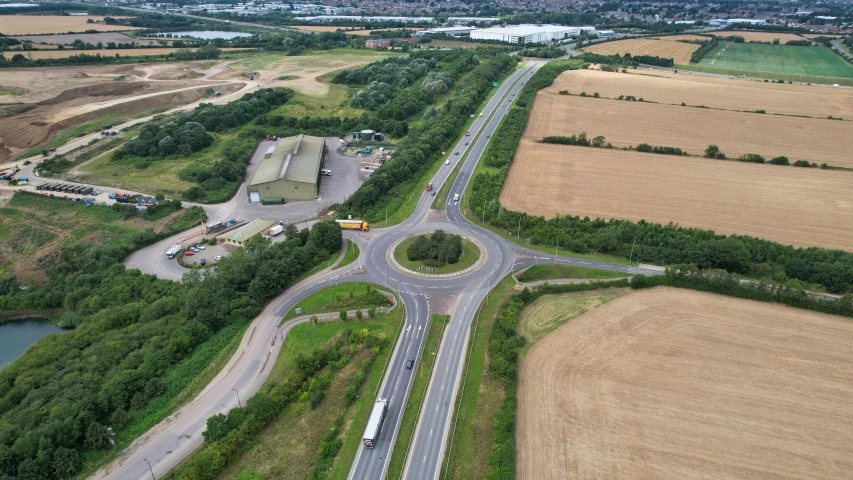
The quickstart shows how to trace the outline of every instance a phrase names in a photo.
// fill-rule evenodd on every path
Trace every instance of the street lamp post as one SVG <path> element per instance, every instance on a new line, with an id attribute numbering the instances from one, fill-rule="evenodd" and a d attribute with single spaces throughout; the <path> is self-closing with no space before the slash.
<path id="1" fill-rule="evenodd" d="M 242 408 L 242 406 L 240 398 L 239 393 L 236 388 L 232 388 L 233 391 L 237 394 L 238 404 L 239 407 Z"/>
<path id="2" fill-rule="evenodd" d="M 149 467 L 149 470 L 152 476 L 152 479 L 155 480 L 156 480 L 156 477 L 154 475 L 153 470 L 151 467 L 150 463 L 147 459 L 143 459 L 145 460 Z"/>

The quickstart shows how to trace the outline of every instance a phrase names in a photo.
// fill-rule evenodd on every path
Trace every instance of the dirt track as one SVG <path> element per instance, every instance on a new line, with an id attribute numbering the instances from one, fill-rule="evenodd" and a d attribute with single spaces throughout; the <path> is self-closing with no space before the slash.
<path id="1" fill-rule="evenodd" d="M 519 373 L 516 478 L 523 480 L 558 479 L 730 479 L 817 480 L 849 478 L 853 465 L 853 382 L 853 322 L 847 319 L 775 305 L 676 289 L 660 288 L 628 294 L 573 320 L 539 341 L 522 360 Z"/>
<path id="2" fill-rule="evenodd" d="M 567 90 L 574 94 L 599 92 L 602 97 L 616 98 L 620 95 L 632 95 L 647 101 L 679 105 L 683 103 L 693 106 L 704 105 L 711 108 L 745 111 L 764 110 L 769 113 L 810 116 L 820 118 L 831 116 L 838 118 L 853 119 L 853 88 L 766 83 L 753 80 L 695 76 L 658 71 L 652 72 L 637 70 L 627 74 L 589 70 L 574 70 L 562 73 L 554 83 L 542 91 L 555 94 L 562 90 Z"/>
<path id="3" fill-rule="evenodd" d="M 614 150 L 543 144 L 522 140 L 500 198 L 501 204 L 511 210 L 552 217 L 556 214 L 608 219 L 644 220 L 664 224 L 673 222 L 683 226 L 711 229 L 721 234 L 744 234 L 788 244 L 853 250 L 853 173 L 662 155 Z"/>
<path id="4" fill-rule="evenodd" d="M 702 154 L 709 144 L 716 144 L 729 158 L 748 153 L 756 153 L 769 159 L 776 156 L 786 156 L 793 162 L 800 159 L 837 166 L 853 167 L 853 122 L 759 114 L 647 103 L 539 93 L 536 98 L 523 138 L 538 140 L 546 136 L 579 134 L 586 131 L 590 137 L 602 135 L 615 146 L 626 147 L 645 143 L 661 146 L 679 147 L 693 154 Z"/>

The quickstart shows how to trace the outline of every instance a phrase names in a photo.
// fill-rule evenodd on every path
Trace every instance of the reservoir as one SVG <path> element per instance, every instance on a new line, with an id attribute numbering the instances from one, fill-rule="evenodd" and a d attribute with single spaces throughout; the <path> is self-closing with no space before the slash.
<path id="1" fill-rule="evenodd" d="M 170 34 L 172 38 L 189 37 L 208 40 L 217 39 L 224 39 L 229 40 L 234 38 L 249 37 L 255 36 L 254 34 L 242 32 L 218 31 L 187 31 L 183 32 L 170 32 L 158 33 L 157 36 L 163 36 Z"/>
<path id="2" fill-rule="evenodd" d="M 25 350 L 42 338 L 50 334 L 66 331 L 43 319 L 25 319 L 21 320 L 15 320 L 0 324 L 0 370 L 2 370 L 8 365 L 23 354 Z"/>

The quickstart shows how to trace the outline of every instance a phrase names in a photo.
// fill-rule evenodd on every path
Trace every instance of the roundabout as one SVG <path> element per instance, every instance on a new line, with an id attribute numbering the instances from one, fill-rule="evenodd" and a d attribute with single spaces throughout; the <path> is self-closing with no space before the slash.
<path id="1" fill-rule="evenodd" d="M 409 251 L 419 239 L 430 238 L 431 234 L 427 232 L 399 239 L 391 245 L 386 254 L 386 258 L 392 267 L 399 272 L 413 277 L 439 279 L 463 276 L 473 272 L 482 266 L 487 257 L 485 248 L 476 238 L 455 235 L 451 234 L 446 236 L 458 236 L 461 240 L 461 252 L 452 264 L 442 259 L 438 260 L 432 259 L 413 260 L 409 258 Z"/>

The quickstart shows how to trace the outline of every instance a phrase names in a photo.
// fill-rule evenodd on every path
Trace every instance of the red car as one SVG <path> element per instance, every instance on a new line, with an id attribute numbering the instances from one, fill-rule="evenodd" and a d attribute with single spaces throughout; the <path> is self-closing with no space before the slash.
<path id="1" fill-rule="evenodd" d="M 183 255 L 186 256 L 194 256 L 195 254 L 195 252 L 189 251 L 185 251 Z"/>

